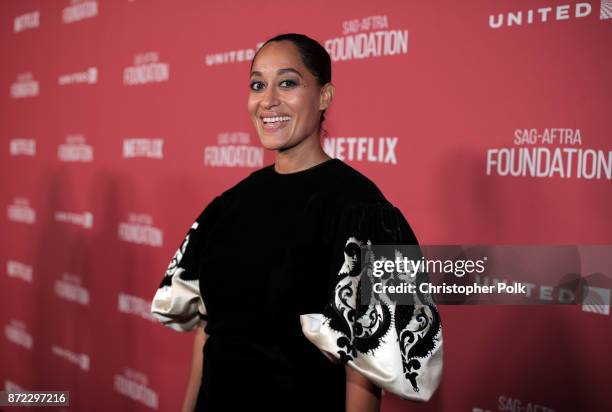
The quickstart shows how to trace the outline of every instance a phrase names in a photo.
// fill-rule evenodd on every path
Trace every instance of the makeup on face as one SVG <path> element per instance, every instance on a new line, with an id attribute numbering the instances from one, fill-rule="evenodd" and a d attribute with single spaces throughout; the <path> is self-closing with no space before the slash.
<path id="1" fill-rule="evenodd" d="M 248 108 L 253 122 L 264 147 L 271 149 L 279 149 L 297 144 L 314 133 L 318 127 L 320 112 L 318 108 L 319 100 L 319 89 L 310 86 L 317 84 L 316 79 L 303 65 L 298 52 L 294 45 L 289 42 L 279 42 L 266 45 L 264 49 L 260 51 L 254 63 L 249 82 L 249 93 Z"/>

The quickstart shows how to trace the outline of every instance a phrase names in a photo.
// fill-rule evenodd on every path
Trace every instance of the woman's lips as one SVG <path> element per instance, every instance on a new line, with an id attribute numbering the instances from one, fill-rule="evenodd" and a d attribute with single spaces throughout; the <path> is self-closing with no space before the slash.
<path id="1" fill-rule="evenodd" d="M 287 126 L 287 125 L 291 120 L 269 123 L 265 123 L 260 117 L 260 121 L 262 125 L 262 128 L 267 131 L 276 131 L 281 129 Z"/>

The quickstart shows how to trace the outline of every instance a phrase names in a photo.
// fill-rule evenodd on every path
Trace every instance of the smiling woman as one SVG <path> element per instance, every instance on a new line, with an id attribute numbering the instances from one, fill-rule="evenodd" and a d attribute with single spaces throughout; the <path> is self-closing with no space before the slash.
<path id="1" fill-rule="evenodd" d="M 335 88 L 331 81 L 331 61 L 325 49 L 317 43 L 313 44 L 302 38 L 281 35 L 267 42 L 257 52 L 251 66 L 248 109 L 263 146 L 270 150 L 277 150 L 277 170 L 295 170 L 295 160 L 302 160 L 305 166 L 328 159 L 320 144 L 320 133 L 325 111 L 333 100 Z M 294 149 L 289 153 L 285 152 L 289 149 Z"/>
<path id="2" fill-rule="evenodd" d="M 197 330 L 190 379 L 183 411 L 225 411 L 263 409 L 270 411 L 379 411 L 381 389 L 413 401 L 428 401 L 438 387 L 442 371 L 442 331 L 439 313 L 427 295 L 417 305 L 361 304 L 361 251 L 371 245 L 417 244 L 417 239 L 399 209 L 391 205 L 372 181 L 339 159 L 331 159 L 321 147 L 321 126 L 336 91 L 331 81 L 331 58 L 322 45 L 304 35 L 289 33 L 268 40 L 255 55 L 250 72 L 248 110 L 263 147 L 276 153 L 275 163 L 255 171 L 211 201 L 197 217 L 171 261 L 152 302 L 152 314 L 165 325 L 179 331 Z"/>

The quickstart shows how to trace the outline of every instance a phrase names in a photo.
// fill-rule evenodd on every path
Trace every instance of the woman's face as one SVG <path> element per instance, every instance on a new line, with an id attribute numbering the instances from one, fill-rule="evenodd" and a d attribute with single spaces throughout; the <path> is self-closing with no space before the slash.
<path id="1" fill-rule="evenodd" d="M 275 150 L 285 150 L 298 144 L 305 139 L 318 133 L 320 117 L 320 110 L 326 109 L 328 102 L 322 99 L 321 90 L 316 78 L 303 64 L 296 47 L 289 41 L 270 42 L 260 50 L 253 64 L 249 82 L 250 88 L 248 103 L 249 112 L 262 144 L 266 149 Z"/>

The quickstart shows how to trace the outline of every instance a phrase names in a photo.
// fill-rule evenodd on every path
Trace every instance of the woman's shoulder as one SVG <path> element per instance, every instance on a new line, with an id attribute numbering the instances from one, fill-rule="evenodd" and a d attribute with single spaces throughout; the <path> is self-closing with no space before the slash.
<path id="1" fill-rule="evenodd" d="M 241 179 L 221 192 L 215 199 L 219 204 L 230 199 L 242 196 L 248 190 L 259 186 L 259 184 L 264 182 L 266 174 L 268 174 L 269 170 L 274 165 L 269 165 L 252 171 L 246 176 Z"/>
<path id="2" fill-rule="evenodd" d="M 347 202 L 360 204 L 361 203 L 389 203 L 376 183 L 363 173 L 345 162 L 338 160 L 338 166 L 335 178 L 332 181 L 333 189 L 336 193 L 344 198 Z"/>
<path id="3" fill-rule="evenodd" d="M 293 188 L 299 190 L 300 185 L 304 185 L 304 190 L 312 190 L 312 187 L 316 187 L 316 198 L 335 199 L 334 203 L 351 204 L 385 204 L 389 203 L 376 183 L 363 173 L 352 166 L 337 158 L 331 158 L 327 166 L 318 170 L 314 173 L 301 175 L 298 179 L 292 180 L 298 187 Z M 215 203 L 226 204 L 242 200 L 251 196 L 264 196 L 267 190 L 279 190 L 279 183 L 285 179 L 278 179 L 279 175 L 273 172 L 274 163 L 253 171 L 236 183 L 225 190 L 214 199 Z M 287 186 L 280 185 L 286 190 Z"/>
<path id="4" fill-rule="evenodd" d="M 358 238 L 369 239 L 381 244 L 394 244 L 398 243 L 413 244 L 418 244 L 414 233 L 400 209 L 386 198 L 376 183 L 364 174 L 342 161 L 341 178 L 336 181 L 342 188 L 338 192 L 340 196 L 340 228 L 344 228 Z"/>

